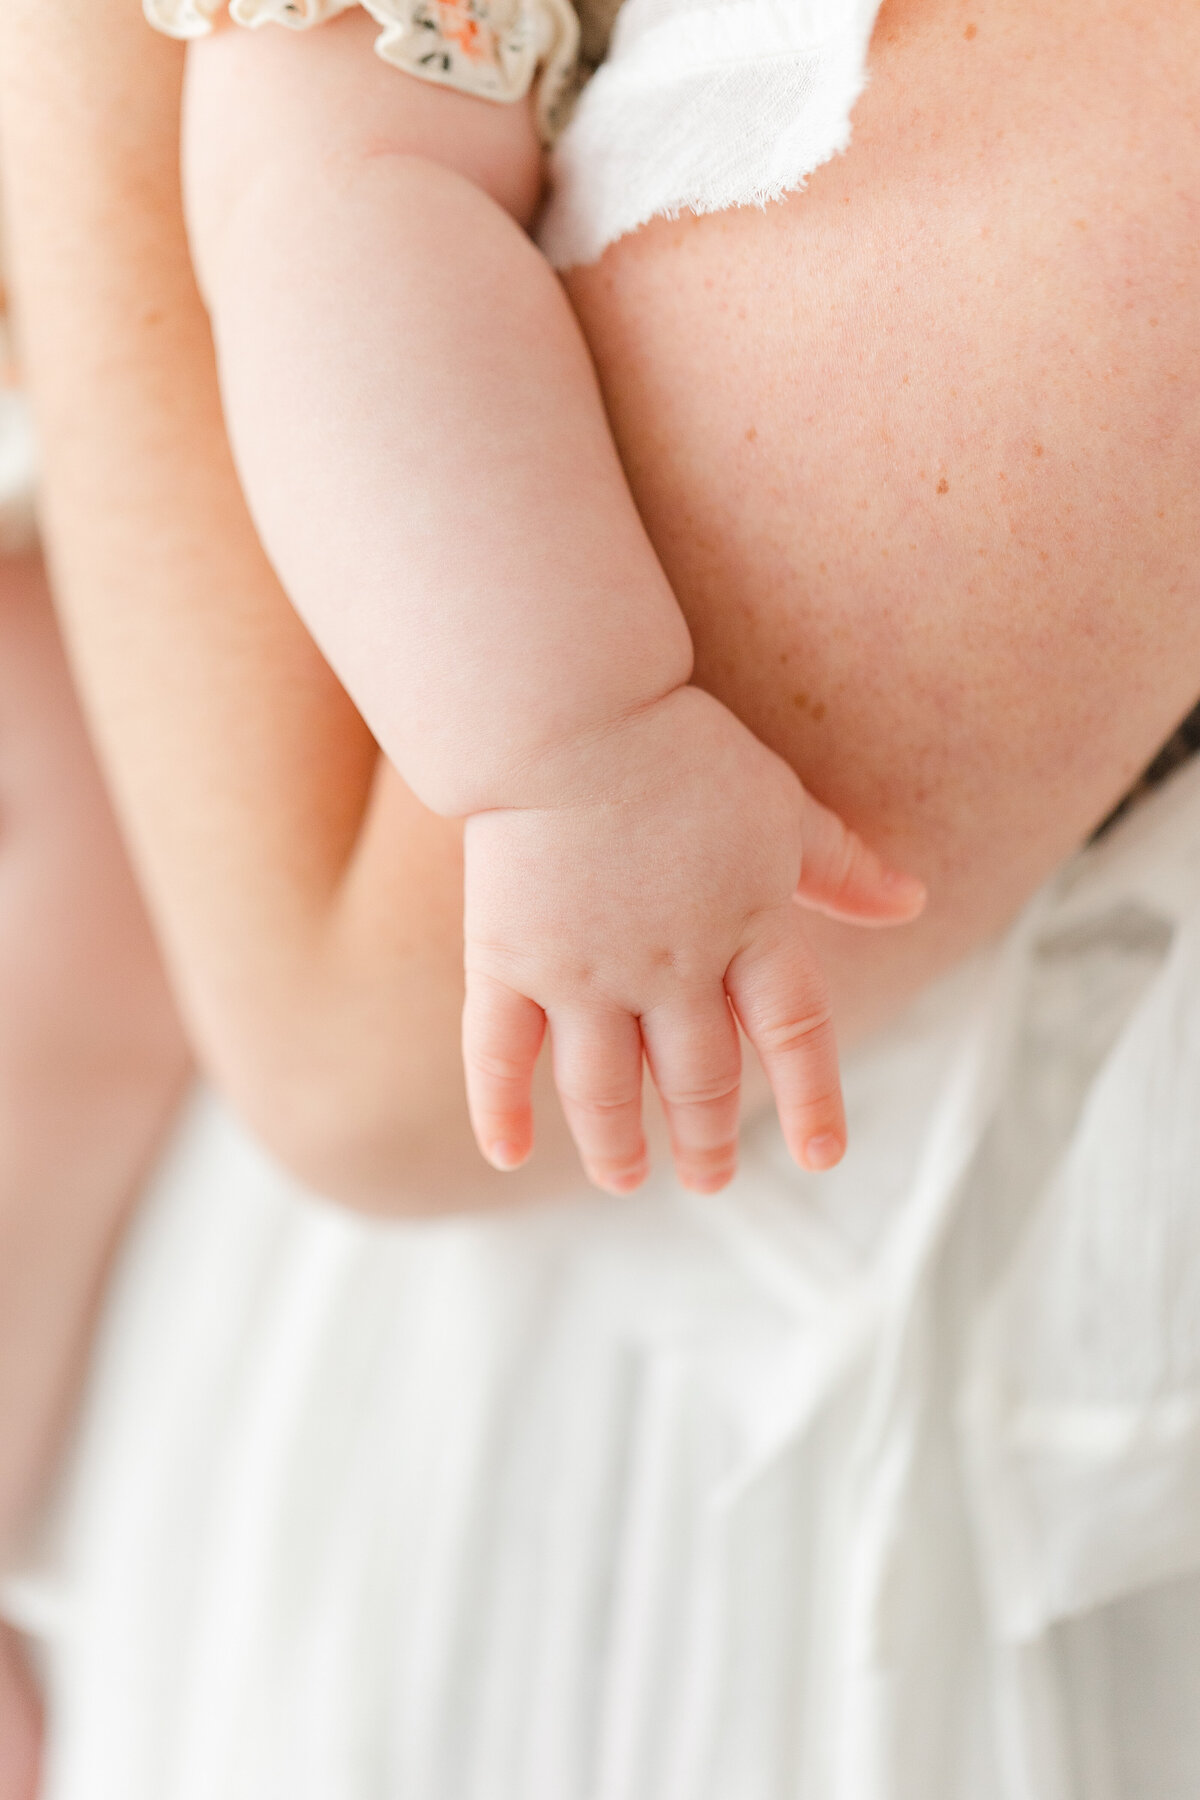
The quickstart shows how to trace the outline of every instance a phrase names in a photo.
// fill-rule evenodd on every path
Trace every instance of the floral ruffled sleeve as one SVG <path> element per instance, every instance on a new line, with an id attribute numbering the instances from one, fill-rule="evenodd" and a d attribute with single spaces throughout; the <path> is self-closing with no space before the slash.
<path id="1" fill-rule="evenodd" d="M 227 10 L 233 22 L 253 29 L 273 22 L 298 31 L 317 26 L 361 3 L 382 28 L 375 49 L 385 61 L 420 78 L 501 103 L 518 102 L 536 85 L 538 122 L 546 141 L 555 138 L 574 84 L 579 44 L 579 23 L 570 0 L 142 0 L 150 24 L 176 38 L 189 39 L 209 34 L 218 15 Z"/>

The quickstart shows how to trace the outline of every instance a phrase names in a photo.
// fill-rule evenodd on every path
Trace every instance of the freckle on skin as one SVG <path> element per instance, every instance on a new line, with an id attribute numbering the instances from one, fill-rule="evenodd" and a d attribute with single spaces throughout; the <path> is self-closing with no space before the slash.
<path id="1" fill-rule="evenodd" d="M 814 722 L 819 723 L 823 720 L 826 715 L 826 708 L 824 703 L 817 703 L 812 710 L 812 717 Z"/>
<path id="2" fill-rule="evenodd" d="M 947 478 L 943 477 L 938 480 L 936 491 L 939 495 L 946 494 L 949 490 L 949 484 Z"/>
<path id="3" fill-rule="evenodd" d="M 977 36 L 978 28 L 976 24 L 971 23 L 966 26 L 964 33 L 964 37 L 967 41 L 971 41 Z"/>
<path id="4" fill-rule="evenodd" d="M 1085 231 L 1088 229 L 1088 222 L 1084 219 L 1075 219 L 1074 223 L 1076 230 Z"/>
<path id="5" fill-rule="evenodd" d="M 1036 457 L 1041 457 L 1044 453 L 1044 446 L 1039 442 L 1035 442 L 1033 446 L 1033 455 Z"/>
<path id="6" fill-rule="evenodd" d="M 808 704 L 808 696 L 804 693 L 796 693 L 793 697 L 793 705 L 800 710 L 804 710 Z"/>
<path id="7" fill-rule="evenodd" d="M 749 443 L 756 441 L 758 435 L 756 427 L 752 425 L 745 431 L 745 441 Z"/>

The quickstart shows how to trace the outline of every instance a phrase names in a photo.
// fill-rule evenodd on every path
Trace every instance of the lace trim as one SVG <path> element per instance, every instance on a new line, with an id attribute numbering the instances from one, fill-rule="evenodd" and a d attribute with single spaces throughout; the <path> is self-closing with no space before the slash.
<path id="1" fill-rule="evenodd" d="M 537 81 L 537 121 L 544 140 L 552 142 L 561 129 L 573 94 L 579 50 L 579 22 L 569 0 L 142 0 L 148 23 L 171 37 L 191 40 L 211 33 L 215 19 L 226 7 L 233 22 L 254 29 L 272 22 L 297 31 L 317 26 L 359 4 L 383 27 L 374 47 L 382 59 L 410 75 L 506 105 L 520 101 Z"/>

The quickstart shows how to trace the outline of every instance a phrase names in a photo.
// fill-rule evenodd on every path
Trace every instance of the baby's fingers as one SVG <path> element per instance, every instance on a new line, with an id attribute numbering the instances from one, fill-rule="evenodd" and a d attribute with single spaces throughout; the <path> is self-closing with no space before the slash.
<path id="1" fill-rule="evenodd" d="M 500 1170 L 513 1170 L 528 1158 L 534 1141 L 531 1096 L 534 1069 L 545 1032 L 545 1016 L 540 1006 L 491 976 L 468 970 L 463 1020 L 463 1053 L 469 1113 L 476 1138 L 484 1157 Z"/>
<path id="2" fill-rule="evenodd" d="M 676 1172 L 684 1186 L 701 1193 L 716 1192 L 730 1180 L 736 1168 L 741 1054 L 736 1028 L 724 991 L 718 986 L 712 994 L 670 1002 L 642 1015 L 642 1032 L 651 1072 L 660 1096 L 671 1136 Z"/>
<path id="3" fill-rule="evenodd" d="M 647 1152 L 642 1127 L 642 1041 L 636 1019 L 628 1012 L 606 1011 L 556 1011 L 552 1018 L 552 1041 L 555 1078 L 564 1112 L 588 1176 L 598 1186 L 613 1194 L 629 1193 L 641 1184 L 647 1171 Z"/>
<path id="4" fill-rule="evenodd" d="M 834 1166 L 845 1152 L 846 1132 L 835 1041 L 826 986 L 800 931 L 782 921 L 736 956 L 727 971 L 725 984 L 741 1024 L 759 1056 L 775 1097 L 780 1121 L 790 1152 L 802 1166 L 816 1171 Z"/>
<path id="5" fill-rule="evenodd" d="M 804 791 L 802 804 L 801 827 L 803 849 L 802 866 L 796 897 L 803 903 L 833 916 L 859 922 L 900 923 L 914 918 L 925 905 L 926 891 L 921 881 L 889 866 L 837 815 Z"/>

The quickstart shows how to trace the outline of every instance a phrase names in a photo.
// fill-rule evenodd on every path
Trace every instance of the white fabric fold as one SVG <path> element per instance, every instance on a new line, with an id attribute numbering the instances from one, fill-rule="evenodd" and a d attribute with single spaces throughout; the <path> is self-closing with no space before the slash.
<path id="1" fill-rule="evenodd" d="M 551 190 L 537 236 L 550 261 L 561 268 L 595 260 L 609 243 L 653 218 L 769 203 L 802 186 L 812 171 L 848 145 L 851 109 L 865 86 L 867 52 L 878 0 L 624 0 L 604 63 L 586 86 L 551 159 Z"/>
<path id="2" fill-rule="evenodd" d="M 976 1466 L 975 1500 L 984 1531 L 993 1610 L 1002 1629 L 1014 1636 L 1034 1636 L 1050 1622 L 1200 1566 L 1200 1069 L 1200 921 L 1180 922 L 1169 956 L 1090 1092 L 1069 1154 L 1031 1221 L 1019 1251 L 978 1328 L 964 1408 Z"/>

